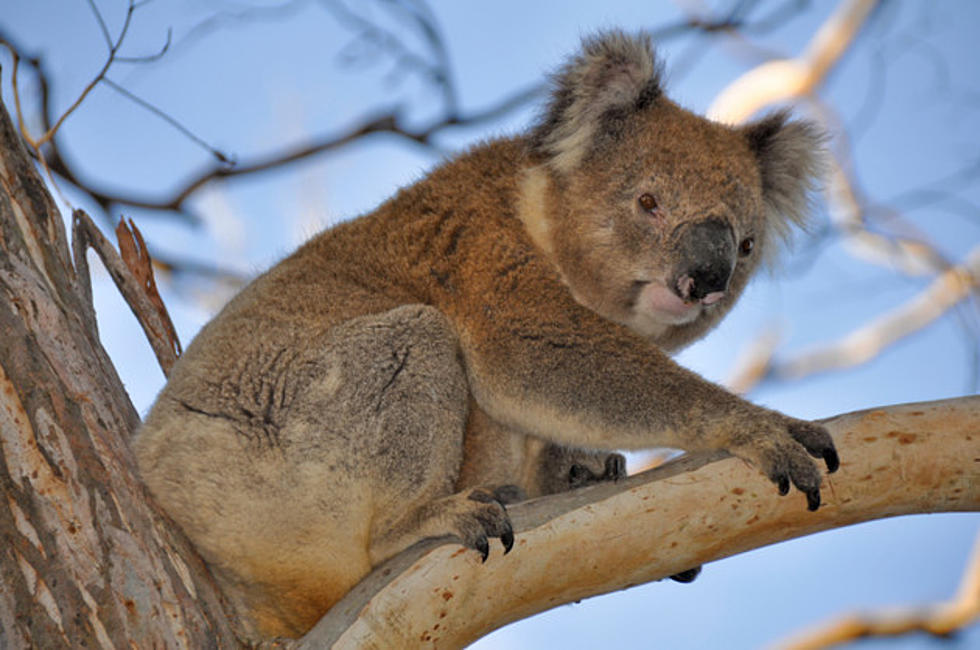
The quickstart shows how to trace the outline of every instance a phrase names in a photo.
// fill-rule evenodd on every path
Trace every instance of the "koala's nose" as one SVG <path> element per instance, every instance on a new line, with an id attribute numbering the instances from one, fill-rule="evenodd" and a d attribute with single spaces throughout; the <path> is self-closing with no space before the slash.
<path id="1" fill-rule="evenodd" d="M 725 221 L 718 219 L 709 219 L 690 225 L 683 234 L 680 244 L 681 260 L 677 267 L 673 289 L 684 301 L 699 301 L 705 304 L 711 304 L 721 299 L 727 290 L 735 262 L 735 249 L 734 234 L 731 228 Z"/>

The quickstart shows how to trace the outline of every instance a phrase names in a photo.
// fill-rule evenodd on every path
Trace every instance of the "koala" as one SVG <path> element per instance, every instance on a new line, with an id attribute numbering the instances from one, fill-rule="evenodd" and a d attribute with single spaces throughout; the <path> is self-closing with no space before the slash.
<path id="1" fill-rule="evenodd" d="M 486 559 L 493 537 L 509 551 L 515 540 L 505 506 L 515 500 L 624 476 L 621 450 L 668 447 L 692 451 L 723 449 L 759 468 L 785 495 L 792 484 L 805 495 L 809 510 L 819 507 L 821 475 L 814 457 L 836 471 L 839 457 L 825 428 L 754 405 L 676 364 L 669 355 L 703 336 L 730 310 L 752 275 L 795 223 L 803 222 L 820 159 L 822 135 L 813 125 L 778 112 L 742 127 L 715 123 L 681 108 L 664 95 L 659 64 L 649 37 L 613 31 L 589 37 L 553 78 L 553 93 L 539 122 L 526 133 L 479 144 L 366 214 L 322 232 L 243 289 L 191 342 L 137 433 L 133 443 L 142 477 L 157 502 L 182 527 L 211 568 L 249 636 L 300 636 L 371 569 L 421 539 L 450 535 Z"/>

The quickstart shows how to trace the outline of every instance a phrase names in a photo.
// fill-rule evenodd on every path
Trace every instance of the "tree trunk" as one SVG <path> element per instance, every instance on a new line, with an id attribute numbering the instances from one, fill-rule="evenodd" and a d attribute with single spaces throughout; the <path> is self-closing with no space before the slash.
<path id="1" fill-rule="evenodd" d="M 0 454 L 0 486 L 5 500 L 0 505 L 0 648 L 238 647 L 210 575 L 185 538 L 147 500 L 127 441 L 140 421 L 97 335 L 94 314 L 71 265 L 64 224 L 5 109 L 0 102 Z"/>

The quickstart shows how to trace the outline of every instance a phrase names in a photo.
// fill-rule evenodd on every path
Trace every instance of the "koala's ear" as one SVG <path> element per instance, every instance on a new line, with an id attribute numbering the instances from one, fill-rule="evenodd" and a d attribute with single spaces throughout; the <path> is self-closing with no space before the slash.
<path id="1" fill-rule="evenodd" d="M 588 150 L 598 129 L 604 124 L 645 107 L 661 95 L 661 69 L 648 34 L 628 35 L 620 31 L 609 31 L 584 39 L 581 52 L 565 64 L 553 77 L 553 92 L 544 116 L 531 134 L 531 146 L 535 152 L 547 157 L 557 171 L 568 172 L 578 164 Z"/>
<path id="2" fill-rule="evenodd" d="M 825 146 L 826 136 L 820 128 L 811 122 L 800 120 L 790 120 L 788 111 L 778 111 L 742 128 L 751 148 L 757 159 L 761 173 L 763 197 L 766 205 L 770 227 L 778 234 L 786 238 L 793 224 L 805 227 L 811 208 L 813 192 L 822 182 L 825 171 Z"/>

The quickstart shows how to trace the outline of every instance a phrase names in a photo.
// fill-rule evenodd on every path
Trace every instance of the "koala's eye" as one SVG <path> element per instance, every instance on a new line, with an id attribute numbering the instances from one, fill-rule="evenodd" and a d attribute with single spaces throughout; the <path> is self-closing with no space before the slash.
<path id="1" fill-rule="evenodd" d="M 658 210 L 658 204 L 655 197 L 651 194 L 645 193 L 639 197 L 638 202 L 642 209 L 652 214 Z"/>
<path id="2" fill-rule="evenodd" d="M 753 251 L 754 247 L 754 238 L 748 237 L 741 241 L 739 247 L 739 251 L 740 255 L 744 257 L 749 255 Z"/>

